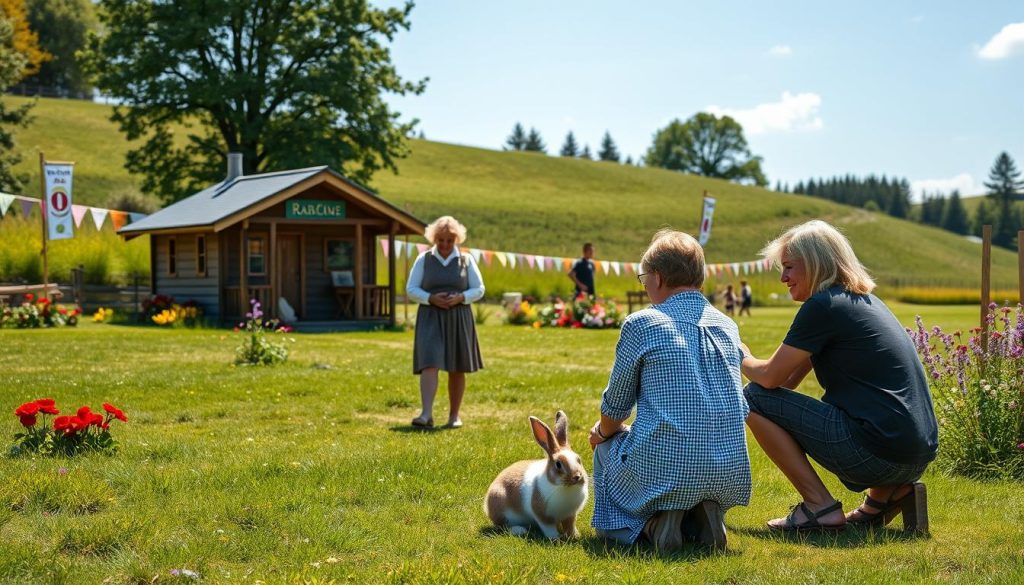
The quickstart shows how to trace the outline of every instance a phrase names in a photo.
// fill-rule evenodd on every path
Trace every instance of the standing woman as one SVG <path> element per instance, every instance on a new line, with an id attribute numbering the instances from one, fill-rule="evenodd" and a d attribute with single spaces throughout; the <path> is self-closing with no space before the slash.
<path id="1" fill-rule="evenodd" d="M 419 303 L 415 327 L 413 371 L 420 376 L 421 413 L 411 421 L 414 426 L 433 427 L 433 403 L 437 391 L 439 370 L 447 371 L 450 408 L 447 427 L 460 428 L 463 424 L 459 414 L 466 385 L 466 375 L 483 367 L 473 316 L 470 304 L 482 298 L 485 290 L 479 270 L 471 255 L 461 254 L 457 246 L 466 240 L 467 229 L 452 216 L 442 216 L 426 227 L 425 236 L 434 245 L 415 260 L 408 279 L 406 291 L 409 298 Z"/>
<path id="2" fill-rule="evenodd" d="M 792 299 L 802 304 L 782 344 L 769 359 L 756 359 L 743 344 L 742 372 L 752 381 L 744 390 L 751 411 L 746 421 L 758 443 L 804 499 L 787 516 L 767 522 L 771 529 L 787 532 L 838 529 L 848 524 L 881 527 L 902 513 L 904 530 L 928 531 L 925 485 L 917 481 L 935 456 L 938 444 L 936 419 L 924 370 L 907 332 L 881 300 L 870 292 L 876 287 L 847 240 L 835 227 L 816 219 L 789 230 L 762 249 L 762 255 L 782 268 L 781 281 L 787 285 Z M 844 516 L 842 505 L 829 492 L 808 461 L 808 455 L 839 478 L 850 491 L 868 491 L 861 506 Z M 793 390 L 812 369 L 824 392 L 821 401 Z"/>

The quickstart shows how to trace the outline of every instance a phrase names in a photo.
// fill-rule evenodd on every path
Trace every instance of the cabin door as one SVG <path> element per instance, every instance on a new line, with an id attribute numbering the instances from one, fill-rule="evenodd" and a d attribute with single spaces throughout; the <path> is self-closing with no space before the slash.
<path id="1" fill-rule="evenodd" d="M 297 234 L 279 234 L 277 240 L 277 268 L 276 273 L 279 280 L 278 289 L 281 295 L 291 306 L 299 318 L 304 317 L 303 290 L 302 257 L 301 236 Z"/>

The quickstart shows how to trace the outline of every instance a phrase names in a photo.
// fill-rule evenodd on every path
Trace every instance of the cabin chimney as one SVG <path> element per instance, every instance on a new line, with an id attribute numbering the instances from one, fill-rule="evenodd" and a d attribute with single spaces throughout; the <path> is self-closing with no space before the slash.
<path id="1" fill-rule="evenodd" d="M 230 182 L 236 178 L 243 176 L 243 154 L 236 152 L 229 152 L 227 162 L 227 176 L 224 182 Z"/>

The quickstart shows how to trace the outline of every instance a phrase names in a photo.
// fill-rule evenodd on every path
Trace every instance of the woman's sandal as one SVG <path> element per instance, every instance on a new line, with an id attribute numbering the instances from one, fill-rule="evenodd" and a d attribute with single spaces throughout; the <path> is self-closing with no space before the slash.
<path id="1" fill-rule="evenodd" d="M 427 418 L 425 419 L 419 416 L 411 420 L 411 424 L 415 427 L 428 428 L 432 428 L 434 425 L 433 418 Z"/>
<path id="2" fill-rule="evenodd" d="M 848 523 L 855 526 L 874 528 L 881 528 L 888 524 L 897 516 L 902 514 L 903 518 L 904 530 L 923 534 L 928 532 L 927 494 L 925 486 L 921 481 L 910 484 L 911 489 L 904 495 L 899 498 L 882 502 L 869 496 L 865 497 L 864 504 L 878 510 L 878 512 L 871 513 L 858 508 L 855 516 L 848 518 Z"/>
<path id="3" fill-rule="evenodd" d="M 812 511 L 802 502 L 792 507 L 790 512 L 786 519 L 785 523 L 781 526 L 768 525 L 770 529 L 781 532 L 792 533 L 801 533 L 831 531 L 838 531 L 844 529 L 846 525 L 845 523 L 835 525 L 825 524 L 821 524 L 818 519 L 830 513 L 837 511 L 842 510 L 842 503 L 837 501 L 832 504 L 816 512 Z M 795 519 L 795 515 L 798 510 L 802 512 L 806 519 L 798 523 Z"/>

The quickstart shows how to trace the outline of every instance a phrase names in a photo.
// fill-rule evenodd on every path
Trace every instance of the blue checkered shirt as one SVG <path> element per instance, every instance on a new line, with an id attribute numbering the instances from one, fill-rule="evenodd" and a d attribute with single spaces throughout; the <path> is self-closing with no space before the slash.
<path id="1" fill-rule="evenodd" d="M 716 500 L 724 509 L 750 503 L 751 479 L 744 424 L 749 408 L 742 393 L 738 328 L 732 320 L 710 305 L 698 290 L 675 294 L 663 303 L 630 315 L 622 326 L 615 361 L 601 405 L 601 413 L 618 420 L 627 419 L 636 406 L 636 418 L 629 431 L 610 439 L 609 454 L 600 477 L 593 477 L 595 496 L 593 527 L 607 531 L 629 528 L 635 541 L 647 520 L 658 510 L 689 509 L 703 500 Z"/>

